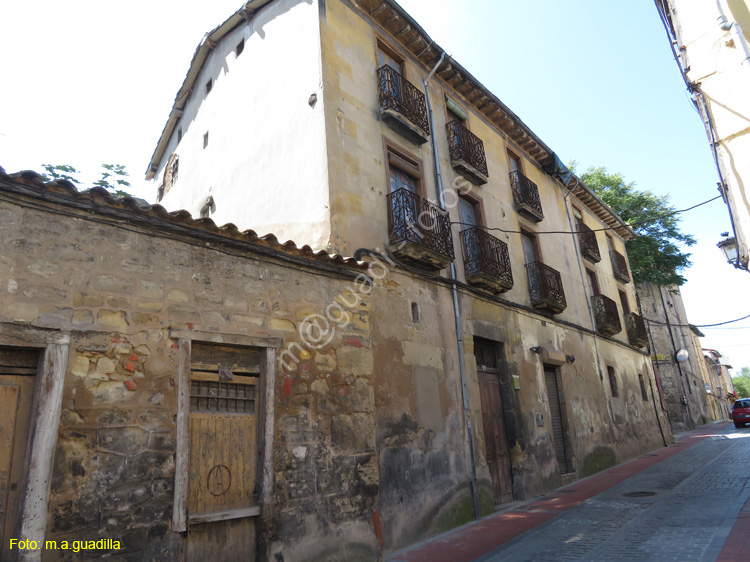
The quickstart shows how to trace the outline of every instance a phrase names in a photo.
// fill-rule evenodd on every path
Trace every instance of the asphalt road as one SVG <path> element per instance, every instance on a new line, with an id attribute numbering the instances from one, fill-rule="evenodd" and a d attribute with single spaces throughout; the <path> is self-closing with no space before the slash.
<path id="1" fill-rule="evenodd" d="M 570 509 L 479 558 L 475 562 L 608 562 L 612 561 L 711 562 L 718 560 L 750 560 L 750 535 L 738 526 L 728 543 L 727 539 L 741 514 L 750 519 L 750 428 L 736 429 L 732 425 L 719 427 L 716 433 L 696 445 L 653 466 Z M 725 545 L 735 544 L 735 553 L 738 542 L 746 548 L 744 557 L 727 556 Z"/>

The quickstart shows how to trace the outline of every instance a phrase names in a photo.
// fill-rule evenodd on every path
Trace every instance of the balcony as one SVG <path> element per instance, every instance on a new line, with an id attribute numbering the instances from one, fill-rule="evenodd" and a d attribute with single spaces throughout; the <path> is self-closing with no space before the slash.
<path id="1" fill-rule="evenodd" d="M 514 206 L 518 213 L 535 222 L 541 221 L 544 217 L 537 187 L 535 183 L 531 181 L 518 171 L 514 171 L 510 173 L 511 185 L 513 194 Z"/>
<path id="2" fill-rule="evenodd" d="M 488 171 L 483 142 L 458 121 L 452 121 L 446 124 L 452 166 L 479 186 L 488 182 Z"/>
<path id="3" fill-rule="evenodd" d="M 429 140 L 429 128 L 425 95 L 403 77 L 389 65 L 385 65 L 377 70 L 380 108 L 380 114 L 383 121 L 406 138 L 417 144 L 423 144 Z"/>
<path id="4" fill-rule="evenodd" d="M 450 220 L 446 212 L 420 196 L 405 188 L 401 188 L 387 195 L 389 211 L 389 250 L 399 258 L 432 269 L 441 270 L 454 260 L 454 254 Z"/>
<path id="5" fill-rule="evenodd" d="M 622 331 L 622 326 L 620 320 L 617 305 L 615 301 L 604 295 L 599 294 L 592 297 L 591 302 L 594 312 L 597 331 L 601 334 L 607 336 L 611 336 Z"/>
<path id="6" fill-rule="evenodd" d="M 625 324 L 629 342 L 635 347 L 642 348 L 647 347 L 648 343 L 648 333 L 643 318 L 635 313 L 625 314 Z"/>
<path id="7" fill-rule="evenodd" d="M 540 262 L 533 262 L 526 264 L 526 268 L 529 282 L 529 289 L 532 307 L 542 310 L 545 310 L 553 314 L 557 314 L 563 311 L 567 306 L 560 273 L 556 270 Z"/>
<path id="8" fill-rule="evenodd" d="M 613 269 L 614 277 L 619 281 L 623 283 L 627 283 L 631 281 L 626 258 L 623 255 L 615 251 L 610 251 L 610 253 Z"/>
<path id="9" fill-rule="evenodd" d="M 495 293 L 504 292 L 512 288 L 513 280 L 507 244 L 478 227 L 474 227 L 461 232 L 462 243 L 466 277 L 467 282 Z"/>
<path id="10" fill-rule="evenodd" d="M 579 233 L 578 235 L 581 252 L 584 258 L 594 263 L 601 261 L 601 257 L 595 232 L 590 228 L 581 222 L 578 222 L 578 229 Z"/>

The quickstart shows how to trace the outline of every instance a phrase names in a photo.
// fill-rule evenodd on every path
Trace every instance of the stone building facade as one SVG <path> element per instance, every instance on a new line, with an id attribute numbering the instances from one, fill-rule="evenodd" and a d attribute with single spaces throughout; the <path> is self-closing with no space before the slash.
<path id="1" fill-rule="evenodd" d="M 371 315 L 377 449 L 381 478 L 377 505 L 385 553 L 467 521 L 508 500 L 526 498 L 671 441 L 646 348 L 647 339 L 630 276 L 624 242 L 635 234 L 598 198 L 560 163 L 553 151 L 508 108 L 444 51 L 395 1 L 254 0 L 206 36 L 199 45 L 148 168 L 162 205 L 265 231 L 328 251 L 383 263 L 383 291 L 373 295 Z"/>
<path id="2" fill-rule="evenodd" d="M 237 231 L 190 219 L 185 213 L 170 216 L 160 208 L 139 207 L 135 200 L 115 202 L 101 189 L 80 194 L 64 182 L 44 185 L 34 173 L 0 177 L 1 284 L 0 303 L 0 390 L 16 388 L 11 368 L 31 353 L 29 377 L 37 383 L 19 399 L 34 411 L 22 429 L 30 447 L 16 446 L 8 455 L 27 467 L 11 477 L 17 492 L 14 527 L 4 528 L 2 560 L 79 560 L 79 553 L 61 547 L 64 541 L 112 539 L 121 542 L 112 560 L 190 560 L 255 558 L 257 534 L 264 561 L 280 550 L 272 537 L 307 548 L 304 541 L 315 539 L 321 561 L 337 559 L 325 552 L 333 546 L 340 560 L 370 559 L 379 548 L 373 528 L 379 477 L 375 440 L 374 399 L 369 296 L 356 287 L 370 277 L 360 264 Z M 227 414 L 227 406 L 220 404 L 218 412 L 199 404 L 202 382 L 231 385 L 209 371 L 220 355 L 229 381 L 243 379 L 253 390 L 246 399 L 248 418 L 259 430 L 243 440 L 257 458 L 257 466 L 246 463 L 241 474 L 232 471 L 239 451 L 230 447 L 242 428 L 233 427 L 202 433 L 193 417 Z M 324 349 L 305 346 L 298 328 L 305 317 L 341 301 L 338 329 Z M 186 478 L 228 464 L 225 482 L 234 481 L 206 513 L 199 491 Z M 59 547 L 8 551 L 9 538 L 56 542 Z M 275 359 L 295 343 L 296 369 L 280 372 Z M 333 527 L 348 537 L 343 549 L 323 532 Z M 199 522 L 222 508 L 230 512 L 223 521 Z M 86 552 L 86 560 L 107 555 L 106 551 Z M 227 417 L 240 417 L 230 404 Z M 188 451 L 200 445 L 197 459 Z"/>
<path id="3" fill-rule="evenodd" d="M 669 424 L 662 407 L 623 244 L 634 232 L 557 160 L 552 150 L 391 0 L 252 0 L 202 40 L 149 167 L 163 207 L 110 198 L 100 190 L 79 193 L 61 183 L 43 185 L 33 173 L 1 177 L 0 231 L 7 242 L 1 249 L 0 350 L 52 391 L 34 394 L 29 473 L 17 507 L 20 537 L 54 539 L 123 538 L 122 560 L 192 560 L 334 561 L 371 560 L 485 514 L 501 503 L 529 498 L 672 442 Z M 72 558 L 67 551 L 24 551 L 23 560 Z M 258 237 L 250 228 L 278 235 Z M 31 367 L 36 349 L 42 366 Z"/>
<path id="4" fill-rule="evenodd" d="M 731 412 L 732 406 L 736 398 L 736 392 L 733 383 L 731 371 L 732 366 L 722 361 L 722 354 L 716 350 L 710 349 L 704 349 L 704 357 L 706 370 L 713 382 L 716 388 L 715 397 L 717 405 L 717 410 L 725 412 L 725 419 L 731 418 Z"/>
<path id="5" fill-rule="evenodd" d="M 664 287 L 651 284 L 639 284 L 638 291 L 640 305 L 648 325 L 651 353 L 662 388 L 673 433 L 682 432 L 703 425 L 714 418 L 709 404 L 705 386 L 705 368 L 703 362 L 703 351 L 688 321 L 679 287 Z M 687 351 L 688 359 L 684 362 L 678 362 L 677 353 L 681 350 Z"/>
<path id="6" fill-rule="evenodd" d="M 713 418 L 717 420 L 731 418 L 731 410 L 734 397 L 734 391 L 732 387 L 728 387 L 724 376 L 720 359 L 721 355 L 715 350 L 707 349 L 703 349 L 704 359 L 704 367 L 707 384 L 707 392 L 709 392 L 709 404 L 713 413 Z"/>

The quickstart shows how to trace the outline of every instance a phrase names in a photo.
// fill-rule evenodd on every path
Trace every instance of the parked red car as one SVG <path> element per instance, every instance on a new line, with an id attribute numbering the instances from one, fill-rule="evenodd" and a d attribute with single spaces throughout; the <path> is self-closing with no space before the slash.
<path id="1" fill-rule="evenodd" d="M 744 426 L 748 423 L 750 423 L 750 399 L 740 399 L 735 401 L 732 412 L 732 417 L 735 427 L 739 428 Z"/>

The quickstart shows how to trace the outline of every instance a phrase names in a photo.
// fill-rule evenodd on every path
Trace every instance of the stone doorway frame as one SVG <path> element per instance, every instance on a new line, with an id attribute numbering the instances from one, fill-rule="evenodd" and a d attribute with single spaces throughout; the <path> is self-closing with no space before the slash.
<path id="1" fill-rule="evenodd" d="M 70 333 L 52 329 L 39 328 L 24 324 L 0 322 L 0 345 L 10 347 L 36 349 L 42 353 L 35 384 L 28 451 L 26 485 L 20 511 L 20 529 L 19 538 L 36 541 L 44 544 L 55 449 L 57 441 L 64 386 L 68 368 Z M 42 549 L 19 551 L 18 562 L 38 562 L 41 558 Z"/>
<path id="2" fill-rule="evenodd" d="M 261 517 L 265 508 L 273 503 L 273 451 L 275 428 L 275 404 L 276 350 L 283 346 L 283 339 L 232 334 L 170 329 L 169 335 L 171 340 L 177 340 L 179 357 L 178 370 L 178 392 L 175 464 L 175 476 L 172 524 L 172 531 L 183 533 L 188 531 L 188 514 L 187 510 L 189 443 L 188 420 L 190 408 L 190 400 L 189 396 L 192 346 L 192 342 L 261 348 L 266 350 L 261 360 L 262 391 L 260 397 L 264 415 L 259 421 L 262 442 L 260 450 L 262 455 L 262 470 L 260 476 L 260 497 Z"/>

